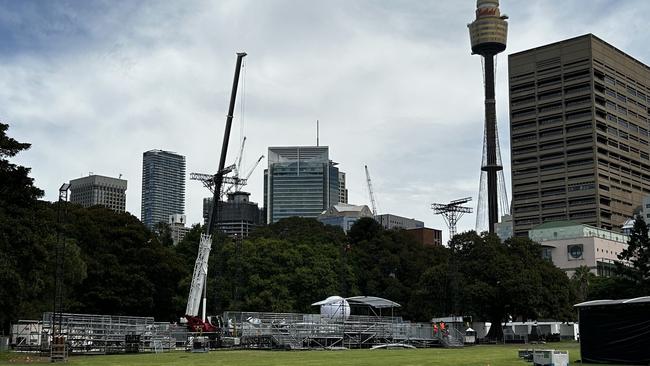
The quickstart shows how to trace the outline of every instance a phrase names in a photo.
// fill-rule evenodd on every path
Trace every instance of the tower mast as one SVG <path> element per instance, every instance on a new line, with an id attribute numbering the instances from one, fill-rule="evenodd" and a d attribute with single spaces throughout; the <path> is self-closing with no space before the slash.
<path id="1" fill-rule="evenodd" d="M 477 0 L 476 20 L 468 25 L 470 35 L 472 54 L 477 54 L 483 57 L 484 65 L 485 111 L 485 130 L 483 156 L 481 170 L 481 181 L 487 178 L 487 197 L 488 231 L 493 234 L 499 217 L 499 178 L 503 181 L 503 169 L 498 148 L 495 99 L 495 56 L 506 49 L 507 31 L 507 16 L 500 14 L 499 0 Z M 479 218 L 482 210 L 481 204 L 485 201 L 482 196 L 482 190 L 479 194 Z M 502 211 L 507 212 L 508 208 L 502 207 Z M 505 195 L 505 190 L 501 194 Z"/>

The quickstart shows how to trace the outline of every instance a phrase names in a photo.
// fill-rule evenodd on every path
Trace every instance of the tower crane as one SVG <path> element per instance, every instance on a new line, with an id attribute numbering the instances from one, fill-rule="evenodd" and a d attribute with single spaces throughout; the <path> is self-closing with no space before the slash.
<path id="1" fill-rule="evenodd" d="M 239 174 L 241 170 L 241 166 L 242 162 L 244 149 L 247 138 L 245 135 L 242 140 L 242 141 L 238 156 L 236 160 L 234 173 L 235 171 L 235 176 L 239 177 Z"/>
<path id="2" fill-rule="evenodd" d="M 373 217 L 377 217 L 377 208 L 373 190 L 372 185 L 371 179 L 369 173 L 367 165 L 364 165 L 367 182 L 372 209 Z"/>
<path id="3" fill-rule="evenodd" d="M 229 184 L 228 188 L 222 190 L 219 195 L 220 199 L 225 194 L 232 192 L 230 191 L 240 192 L 245 185 L 247 185 L 248 180 L 261 161 L 265 156 L 261 155 L 258 159 L 248 171 L 243 178 L 241 177 L 242 169 L 242 159 L 245 141 L 246 141 L 246 137 L 244 137 L 236 163 L 229 166 L 224 169 L 222 179 L 223 184 Z M 190 180 L 194 180 L 201 181 L 205 187 L 209 189 L 214 194 L 214 176 L 209 174 L 201 173 L 190 173 Z M 225 174 L 231 173 L 233 171 L 233 176 L 226 176 Z"/>
<path id="4" fill-rule="evenodd" d="M 210 208 L 208 222 L 206 226 L 205 233 L 201 235 L 198 251 L 189 292 L 187 305 L 185 314 L 190 330 L 195 331 L 212 332 L 216 331 L 216 327 L 206 320 L 206 283 L 208 267 L 208 261 L 212 243 L 212 234 L 217 216 L 218 204 L 225 175 L 231 167 L 226 169 L 225 165 L 235 104 L 240 73 L 243 59 L 247 54 L 243 52 L 237 53 L 237 57 L 233 82 L 228 113 L 226 117 L 226 123 L 218 169 L 216 174 L 211 177 L 214 185 L 212 207 Z M 202 317 L 198 317 L 199 308 L 201 304 L 201 291 L 203 292 L 202 305 Z"/>
<path id="5" fill-rule="evenodd" d="M 245 181 L 247 182 L 250 177 L 255 169 L 259 166 L 259 163 L 266 157 L 263 155 L 261 155 L 258 159 L 253 165 L 248 172 L 244 178 Z"/>

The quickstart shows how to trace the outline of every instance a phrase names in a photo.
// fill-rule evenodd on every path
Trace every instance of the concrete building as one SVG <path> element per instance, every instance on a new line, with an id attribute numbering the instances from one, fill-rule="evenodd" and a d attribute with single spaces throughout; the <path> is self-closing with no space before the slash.
<path id="1" fill-rule="evenodd" d="M 257 203 L 250 201 L 250 193 L 240 191 L 227 194 L 227 201 L 223 202 L 219 202 L 217 223 L 219 230 L 231 237 L 238 237 L 245 238 L 257 227 L 262 226 L 262 214 Z M 203 215 L 204 223 L 207 224 L 209 211 L 212 204 L 212 198 L 204 198 L 203 203 Z"/>
<path id="2" fill-rule="evenodd" d="M 375 217 L 376 221 L 380 223 L 385 229 L 393 229 L 400 228 L 404 229 L 423 228 L 424 224 L 422 221 L 390 214 L 382 214 Z"/>
<path id="3" fill-rule="evenodd" d="M 416 241 L 422 245 L 429 246 L 442 246 L 442 231 L 435 229 L 423 227 L 416 228 L 411 228 L 406 230 Z"/>
<path id="4" fill-rule="evenodd" d="M 550 221 L 570 220 L 602 228 L 618 231 L 644 197 L 650 193 L 650 109 L 650 68 L 592 34 L 582 36 L 509 55 L 509 70 L 512 177 L 514 235 L 522 236 L 539 224 Z"/>
<path id="5" fill-rule="evenodd" d="M 166 222 L 170 215 L 179 214 L 184 214 L 185 186 L 185 179 L 186 165 L 184 156 L 172 152 L 159 150 L 151 150 L 143 153 L 141 221 L 151 230 L 158 222 Z"/>
<path id="6" fill-rule="evenodd" d="M 346 187 L 346 173 L 339 171 L 339 203 L 343 203 L 347 204 L 348 202 L 348 191 Z"/>
<path id="7" fill-rule="evenodd" d="M 89 176 L 71 180 L 70 183 L 70 202 L 81 205 L 84 207 L 88 207 L 96 205 L 101 205 L 109 208 L 115 211 L 122 212 L 126 212 L 126 199 L 127 181 L 119 178 L 114 178 L 98 175 L 89 175 Z"/>
<path id="8" fill-rule="evenodd" d="M 304 147 L 295 146 L 291 147 L 268 147 L 268 167 L 264 173 L 264 198 L 266 213 L 266 222 L 270 224 L 276 222 L 281 219 L 294 216 L 315 218 L 325 210 L 339 202 L 339 171 L 335 163 L 329 159 L 329 150 L 327 146 L 308 146 Z"/>
<path id="9" fill-rule="evenodd" d="M 529 238 L 543 246 L 543 258 L 550 260 L 556 266 L 566 272 L 568 276 L 572 276 L 576 268 L 583 266 L 589 267 L 592 272 L 600 276 L 611 276 L 615 267 L 615 262 L 619 260 L 617 256 L 627 247 L 628 236 L 608 230 L 568 221 L 562 222 L 550 222 L 540 225 L 529 231 Z"/>
<path id="10" fill-rule="evenodd" d="M 185 235 L 189 232 L 190 228 L 185 226 L 186 224 L 186 215 L 176 214 L 169 216 L 168 222 L 170 229 L 172 239 L 174 246 L 184 239 Z"/>
<path id="11" fill-rule="evenodd" d="M 644 197 L 643 198 L 641 208 L 639 213 L 646 223 L 650 223 L 650 196 L 646 196 Z"/>
<path id="12" fill-rule="evenodd" d="M 513 224 L 512 215 L 507 214 L 502 216 L 500 222 L 495 224 L 495 232 L 499 238 L 503 241 L 512 237 L 513 235 Z"/>
<path id="13" fill-rule="evenodd" d="M 317 217 L 317 220 L 327 225 L 339 226 L 347 233 L 356 221 L 363 217 L 373 218 L 372 212 L 367 205 L 355 205 L 344 203 L 339 203 L 332 206 Z"/>

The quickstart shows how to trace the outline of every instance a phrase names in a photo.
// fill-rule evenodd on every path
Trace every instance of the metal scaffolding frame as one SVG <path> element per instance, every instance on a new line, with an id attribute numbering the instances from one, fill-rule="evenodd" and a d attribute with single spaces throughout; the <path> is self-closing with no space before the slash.
<path id="1" fill-rule="evenodd" d="M 62 313 L 60 320 L 57 313 L 57 321 L 60 325 L 60 330 L 57 324 L 57 333 L 65 338 L 66 348 L 70 354 L 110 354 L 130 352 L 162 352 L 174 349 L 179 345 L 184 346 L 187 339 L 187 332 L 186 327 L 167 323 L 156 323 L 153 317 L 143 317 L 79 314 Z M 51 342 L 52 334 L 52 312 L 43 313 L 43 322 L 38 322 L 40 326 L 40 349 L 46 349 Z M 16 345 L 17 350 L 34 350 L 33 341 L 29 349 Z"/>
<path id="2" fill-rule="evenodd" d="M 261 349 L 300 349 L 323 348 L 370 348 L 377 345 L 399 343 L 422 347 L 443 346 L 439 338 L 434 336 L 431 323 L 414 323 L 404 320 L 400 317 L 371 315 L 351 315 L 345 319 L 330 319 L 317 314 L 254 312 L 225 312 L 223 316 L 225 325 L 224 334 L 224 339 L 232 338 L 239 339 L 239 346 L 244 348 Z"/>
<path id="3" fill-rule="evenodd" d="M 190 350 L 194 337 L 206 337 L 210 339 L 210 346 L 255 349 L 321 349 L 344 348 L 370 348 L 382 345 L 407 345 L 421 348 L 434 347 L 462 346 L 463 334 L 452 332 L 444 336 L 434 332 L 431 323 L 419 323 L 407 321 L 398 316 L 385 316 L 368 306 L 367 315 L 356 315 L 329 317 L 319 314 L 228 311 L 222 314 L 223 326 L 217 333 L 205 334 L 188 332 L 186 325 L 154 322 L 153 317 L 142 317 L 78 314 L 63 313 L 60 319 L 61 326 L 56 325 L 57 334 L 65 338 L 65 347 L 69 355 L 113 354 L 143 352 L 163 352 L 182 349 Z M 43 356 L 49 353 L 53 333 L 51 312 L 46 312 L 41 321 L 20 321 L 12 327 L 12 345 L 16 351 L 29 352 L 40 352 Z"/>

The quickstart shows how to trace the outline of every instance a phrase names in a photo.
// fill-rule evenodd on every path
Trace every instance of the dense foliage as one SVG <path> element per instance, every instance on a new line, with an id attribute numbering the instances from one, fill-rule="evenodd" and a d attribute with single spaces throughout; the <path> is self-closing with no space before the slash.
<path id="1" fill-rule="evenodd" d="M 588 293 L 587 300 L 602 299 L 609 299 L 632 298 L 650 295 L 650 239 L 648 233 L 648 226 L 641 216 L 635 220 L 630 236 L 627 249 L 623 250 L 618 256 L 619 260 L 616 267 L 615 276 L 609 277 L 593 277 L 587 287 Z"/>
<path id="2" fill-rule="evenodd" d="M 541 318 L 570 319 L 576 290 L 565 274 L 541 258 L 541 246 L 526 239 L 514 239 L 501 243 L 497 237 L 470 232 L 455 236 L 449 248 L 421 246 L 405 230 L 386 230 L 372 219 L 360 219 L 347 235 L 338 227 L 326 226 L 313 219 L 291 218 L 259 229 L 245 240 L 233 240 L 220 235 L 214 236 L 208 276 L 208 309 L 210 313 L 233 310 L 292 312 L 314 312 L 311 303 L 332 295 L 350 296 L 365 295 L 384 297 L 402 304 L 398 314 L 413 321 L 427 321 L 432 317 L 453 314 L 471 315 L 478 319 L 498 322 L 510 318 L 534 319 Z M 200 225 L 194 226 L 183 241 L 173 247 L 168 227 L 161 225 L 151 232 L 129 213 L 118 213 L 102 207 L 83 208 L 66 203 L 39 202 L 42 193 L 29 177 L 29 169 L 11 164 L 8 159 L 30 146 L 6 137 L 7 125 L 0 125 L 0 284 L 0 321 L 4 332 L 15 319 L 41 318 L 41 313 L 52 309 L 55 246 L 62 241 L 66 242 L 65 310 L 72 312 L 155 316 L 159 321 L 174 321 L 183 315 L 201 231 Z M 56 219 L 60 213 L 65 219 L 61 226 Z"/>

